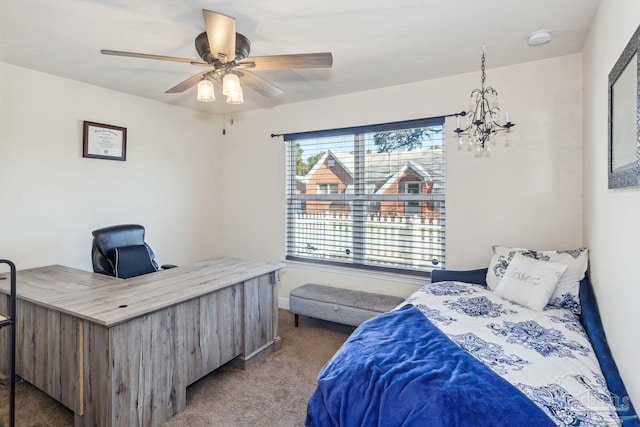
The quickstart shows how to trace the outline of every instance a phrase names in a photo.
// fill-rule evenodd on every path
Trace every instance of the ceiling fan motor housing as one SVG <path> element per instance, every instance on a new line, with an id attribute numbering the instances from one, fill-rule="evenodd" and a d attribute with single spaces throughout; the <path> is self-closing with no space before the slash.
<path id="1" fill-rule="evenodd" d="M 196 36 L 195 43 L 196 50 L 201 58 L 207 63 L 212 64 L 217 58 L 213 56 L 210 50 L 209 44 L 206 31 Z M 236 33 L 236 44 L 235 51 L 236 55 L 235 60 L 239 61 L 249 56 L 250 52 L 251 44 L 249 39 L 240 33 Z"/>

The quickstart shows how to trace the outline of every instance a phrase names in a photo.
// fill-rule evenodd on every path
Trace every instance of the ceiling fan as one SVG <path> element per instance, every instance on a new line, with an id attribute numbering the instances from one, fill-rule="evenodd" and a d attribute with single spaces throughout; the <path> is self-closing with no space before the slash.
<path id="1" fill-rule="evenodd" d="M 236 31 L 236 19 L 217 12 L 202 9 L 206 31 L 198 35 L 195 40 L 195 47 L 202 60 L 158 55 L 101 49 L 101 54 L 189 63 L 194 65 L 207 68 L 168 90 L 164 93 L 180 93 L 198 84 L 198 101 L 208 102 L 215 100 L 215 95 L 212 80 L 222 85 L 227 104 L 243 104 L 243 95 L 240 79 L 246 86 L 267 97 L 277 96 L 283 93 L 281 89 L 251 71 L 312 68 L 331 68 L 333 60 L 331 52 L 263 56 L 249 57 L 251 44 L 249 39 Z"/>

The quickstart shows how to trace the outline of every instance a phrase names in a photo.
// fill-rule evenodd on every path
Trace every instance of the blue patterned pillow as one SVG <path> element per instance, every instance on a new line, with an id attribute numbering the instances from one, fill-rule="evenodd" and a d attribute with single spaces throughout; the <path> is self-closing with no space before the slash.
<path id="1" fill-rule="evenodd" d="M 514 255 L 518 253 L 537 260 L 554 262 L 569 265 L 561 277 L 549 302 L 548 306 L 568 309 L 577 314 L 581 313 L 579 294 L 580 281 L 584 278 L 588 263 L 588 248 L 583 248 L 572 250 L 542 251 L 528 249 L 499 246 L 494 246 L 494 253 L 489 266 L 486 279 L 489 288 L 494 291 L 500 282 Z"/>

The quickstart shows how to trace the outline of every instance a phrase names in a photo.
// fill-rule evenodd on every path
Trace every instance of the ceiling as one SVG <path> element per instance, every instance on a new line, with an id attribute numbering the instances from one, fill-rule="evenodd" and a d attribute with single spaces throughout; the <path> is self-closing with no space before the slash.
<path id="1" fill-rule="evenodd" d="M 211 113 L 237 112 L 397 85 L 479 70 L 481 46 L 487 45 L 487 69 L 513 64 L 581 52 L 599 0 L 303 0 L 54 0 L 0 0 L 0 61 L 115 90 Z M 189 64 L 100 55 L 101 48 L 199 59 L 194 46 L 194 38 L 204 30 L 202 8 L 236 17 L 237 31 L 251 39 L 251 56 L 331 51 L 334 59 L 333 68 L 255 72 L 285 91 L 278 98 L 269 98 L 245 89 L 245 103 L 237 106 L 225 104 L 216 86 L 217 100 L 209 104 L 195 101 L 195 87 L 181 94 L 164 94 L 166 90 L 199 71 L 198 67 Z M 554 41 L 543 46 L 529 47 L 526 42 L 529 32 L 551 28 Z"/>

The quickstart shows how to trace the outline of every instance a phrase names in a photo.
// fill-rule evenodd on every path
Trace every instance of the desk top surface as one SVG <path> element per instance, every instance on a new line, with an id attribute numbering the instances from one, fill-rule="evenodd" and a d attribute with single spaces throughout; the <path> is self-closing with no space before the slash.
<path id="1" fill-rule="evenodd" d="M 284 267 L 283 263 L 256 262 L 227 258 L 221 258 L 178 267 L 128 279 L 120 279 L 60 265 L 55 265 L 17 271 L 17 293 L 19 298 L 109 327 L 160 309 L 168 307 L 210 293 L 219 289 L 279 270 Z M 0 280 L 0 292 L 7 294 L 10 292 L 9 280 Z M 2 273 L 0 277 L 8 276 L 8 273 Z"/>

